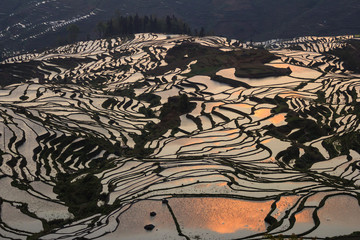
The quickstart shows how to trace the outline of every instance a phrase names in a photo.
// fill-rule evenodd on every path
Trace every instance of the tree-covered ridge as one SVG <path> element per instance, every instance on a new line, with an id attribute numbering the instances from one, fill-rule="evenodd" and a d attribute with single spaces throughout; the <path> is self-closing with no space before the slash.
<path id="1" fill-rule="evenodd" d="M 329 52 L 329 53 L 334 55 L 338 57 L 343 61 L 346 68 L 355 72 L 360 73 L 360 41 L 356 40 L 349 40 L 344 48 L 341 48 L 335 49 Z"/>
<path id="2" fill-rule="evenodd" d="M 187 23 L 182 20 L 177 18 L 173 15 L 159 18 L 155 16 L 139 16 L 137 13 L 134 17 L 133 15 L 123 16 L 117 13 L 116 16 L 107 21 L 102 21 L 97 24 L 96 29 L 100 37 L 111 37 L 121 35 L 126 35 L 138 33 L 143 33 L 147 32 L 154 33 L 182 34 L 192 35 L 193 34 L 203 36 L 206 34 L 204 28 L 201 28 L 199 33 L 197 29 L 194 32 Z"/>
<path id="3" fill-rule="evenodd" d="M 263 0 L 195 0 L 153 0 L 149 1 L 141 0 L 55 0 L 48 1 L 38 0 L 27 1 L 20 0 L 1 0 L 0 5 L 0 51 L 3 50 L 3 58 L 16 55 L 20 52 L 45 49 L 54 47 L 59 36 L 66 35 L 67 27 L 72 24 L 78 25 L 81 30 L 78 40 L 85 40 L 94 39 L 99 35 L 95 32 L 96 24 L 100 21 L 106 21 L 118 9 L 123 16 L 138 14 L 142 16 L 146 15 L 163 16 L 170 13 L 185 21 L 194 29 L 202 26 L 208 31 L 214 32 L 214 34 L 239 39 L 245 41 L 252 40 L 257 41 L 270 39 L 285 38 L 300 36 L 328 36 L 360 33 L 359 23 L 359 8 L 360 2 L 356 0 L 307 0 L 297 1 L 279 0 L 275 1 Z"/>

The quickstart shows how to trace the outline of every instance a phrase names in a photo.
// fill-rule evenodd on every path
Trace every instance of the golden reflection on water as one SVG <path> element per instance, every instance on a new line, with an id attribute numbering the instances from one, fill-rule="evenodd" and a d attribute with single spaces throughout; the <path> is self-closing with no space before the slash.
<path id="1" fill-rule="evenodd" d="M 233 105 L 239 108 L 252 108 L 253 106 L 248 104 L 244 104 L 243 103 L 239 104 L 235 104 Z"/>
<path id="2" fill-rule="evenodd" d="M 222 234 L 227 234 L 234 233 L 241 230 L 245 230 L 257 232 L 262 232 L 266 230 L 266 226 L 264 220 L 267 214 L 270 210 L 271 205 L 273 201 L 260 202 L 219 198 L 176 198 L 170 200 L 170 204 L 182 227 L 186 229 L 207 229 Z M 219 183 L 222 185 L 226 185 L 226 183 Z"/>
<path id="3" fill-rule="evenodd" d="M 327 199 L 324 206 L 319 209 L 318 214 L 319 219 L 321 224 L 312 234 L 313 236 L 324 237 L 329 237 L 342 235 L 346 235 L 355 231 L 359 231 L 360 221 L 360 207 L 358 199 L 355 197 L 347 195 L 337 195 L 339 196 L 334 196 Z"/>
<path id="4" fill-rule="evenodd" d="M 358 201 L 355 197 L 347 195 L 339 195 L 327 199 L 324 206 L 318 211 L 318 215 L 321 220 L 325 220 L 324 219 L 328 221 L 335 222 L 338 224 L 347 224 L 360 226 L 360 206 Z"/>
<path id="5" fill-rule="evenodd" d="M 272 117 L 273 118 L 268 119 L 271 123 L 275 124 L 275 125 L 280 123 L 284 121 L 285 119 L 285 114 L 278 114 Z"/>
<path id="6" fill-rule="evenodd" d="M 276 161 L 274 157 L 272 157 L 259 161 L 261 163 L 275 163 Z"/>
<path id="7" fill-rule="evenodd" d="M 271 109 L 259 109 L 255 111 L 254 114 L 256 117 L 261 118 L 265 118 L 270 116 L 271 114 Z"/>
<path id="8" fill-rule="evenodd" d="M 213 109 L 219 106 L 225 104 L 222 102 L 208 102 L 210 103 L 206 103 L 205 112 L 210 113 L 212 110 L 213 112 Z"/>
<path id="9" fill-rule="evenodd" d="M 217 140 L 221 141 L 230 139 L 234 139 L 238 137 L 239 135 L 239 130 L 237 129 L 231 129 L 229 130 L 225 130 L 213 133 L 215 134 L 219 134 L 219 136 L 212 136 L 207 138 L 211 140 L 212 141 L 217 141 Z M 219 143 L 213 143 L 216 145 L 220 145 L 221 142 L 217 142 Z"/>
<path id="10" fill-rule="evenodd" d="M 233 134 L 230 136 L 234 135 L 234 134 L 239 132 L 239 129 L 229 129 L 227 130 L 222 130 L 218 132 L 215 132 L 215 134 L 219 134 L 221 136 L 208 137 L 211 139 L 217 139 L 224 136 L 224 135 L 228 135 Z"/>
<path id="11" fill-rule="evenodd" d="M 222 187 L 226 186 L 227 184 L 227 182 L 220 182 L 222 183 L 218 183 L 215 185 Z"/>
<path id="12" fill-rule="evenodd" d="M 299 196 L 284 196 L 277 202 L 276 207 L 275 213 L 273 216 L 279 220 L 280 216 L 282 216 L 285 212 L 286 211 L 295 205 L 296 202 L 299 198 Z"/>
<path id="13" fill-rule="evenodd" d="M 271 137 L 270 139 L 268 139 L 261 141 L 261 144 L 265 144 L 271 142 L 272 141 Z"/>
<path id="14" fill-rule="evenodd" d="M 262 119 L 269 117 L 272 113 L 271 114 L 271 109 L 259 109 L 254 112 L 254 116 L 259 118 Z M 285 119 L 285 114 L 278 114 L 268 119 L 267 120 L 274 124 L 278 124 L 284 121 Z"/>
<path id="15" fill-rule="evenodd" d="M 199 144 L 204 142 L 202 139 L 198 138 L 188 138 L 190 139 L 185 139 L 187 142 L 183 144 L 183 146 L 187 146 L 195 144 Z"/>
<path id="16" fill-rule="evenodd" d="M 223 150 L 230 150 L 235 149 L 235 147 L 224 147 Z"/>
<path id="17" fill-rule="evenodd" d="M 312 223 L 313 221 L 313 216 L 312 218 L 313 210 L 315 209 L 309 208 L 307 209 L 305 209 L 295 215 L 296 221 L 298 223 Z"/>
<path id="18" fill-rule="evenodd" d="M 284 92 L 277 95 L 280 96 L 282 98 L 302 98 L 304 97 L 297 92 L 293 91 L 288 91 L 290 92 Z"/>

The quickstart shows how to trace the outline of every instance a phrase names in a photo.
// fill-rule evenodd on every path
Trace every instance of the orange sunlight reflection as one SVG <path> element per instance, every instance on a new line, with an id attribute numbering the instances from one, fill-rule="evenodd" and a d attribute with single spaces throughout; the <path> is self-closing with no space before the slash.
<path id="1" fill-rule="evenodd" d="M 315 209 L 311 208 L 307 208 L 309 209 L 305 209 L 295 215 L 296 221 L 296 222 L 301 223 L 309 223 L 313 222 L 313 216 L 312 218 L 313 210 Z"/>
<path id="2" fill-rule="evenodd" d="M 255 111 L 254 115 L 259 118 L 265 118 L 271 115 L 271 109 L 259 109 Z"/>
<path id="3" fill-rule="evenodd" d="M 282 197 L 281 197 L 280 201 L 277 202 L 276 206 L 277 208 L 273 217 L 277 218 L 279 221 L 280 216 L 286 211 L 295 205 L 296 201 L 301 197 L 297 196 L 284 196 Z"/>
<path id="4" fill-rule="evenodd" d="M 303 96 L 299 94 L 298 93 L 293 91 L 288 91 L 290 92 L 284 92 L 279 94 L 280 97 L 283 98 L 303 98 Z"/>
<path id="5" fill-rule="evenodd" d="M 193 139 L 189 138 L 185 140 L 189 141 L 182 146 L 187 146 L 195 144 L 203 143 L 204 141 L 201 139 L 191 138 Z"/>
<path id="6" fill-rule="evenodd" d="M 221 187 L 225 187 L 227 184 L 227 182 L 220 182 L 222 183 L 217 183 L 216 185 Z"/>
<path id="7" fill-rule="evenodd" d="M 268 120 L 270 121 L 270 122 L 274 124 L 278 124 L 284 121 L 285 119 L 285 114 L 278 114 Z"/>
<path id="8" fill-rule="evenodd" d="M 254 106 L 247 104 L 235 104 L 233 105 L 239 108 L 251 108 Z"/>
<path id="9" fill-rule="evenodd" d="M 259 118 L 262 119 L 269 117 L 272 113 L 271 114 L 271 109 L 259 109 L 254 112 L 254 116 Z M 278 124 L 284 121 L 285 119 L 285 114 L 278 114 L 267 120 L 274 124 Z"/>
<path id="10" fill-rule="evenodd" d="M 208 229 L 221 234 L 227 234 L 234 233 L 241 230 L 247 230 L 257 232 L 261 232 L 266 230 L 266 226 L 264 220 L 267 214 L 270 210 L 271 205 L 273 201 L 260 202 L 219 198 L 175 198 L 170 200 L 170 204 L 172 207 L 174 212 L 182 227 L 194 229 L 197 228 Z"/>
<path id="11" fill-rule="evenodd" d="M 271 142 L 272 140 L 272 138 L 271 138 L 261 141 L 261 144 L 265 144 Z"/>
<path id="12" fill-rule="evenodd" d="M 274 157 L 269 157 L 271 158 L 266 159 L 260 162 L 267 163 L 272 163 L 276 162 L 276 161 Z"/>

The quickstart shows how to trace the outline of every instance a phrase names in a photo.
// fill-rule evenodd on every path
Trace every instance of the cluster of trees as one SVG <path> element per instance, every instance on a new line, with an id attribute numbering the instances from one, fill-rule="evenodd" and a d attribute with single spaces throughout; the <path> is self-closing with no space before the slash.
<path id="1" fill-rule="evenodd" d="M 120 14 L 116 14 L 116 16 L 109 20 L 104 22 L 104 21 L 99 22 L 96 26 L 96 31 L 99 38 L 107 38 L 120 36 L 129 35 L 137 33 L 145 33 L 149 32 L 154 33 L 177 34 L 184 34 L 198 36 L 202 37 L 208 34 L 202 26 L 199 32 L 197 29 L 193 30 L 191 28 L 188 24 L 174 16 L 168 16 L 159 18 L 155 16 L 139 16 L 137 13 L 135 16 L 131 15 L 125 16 L 121 16 Z M 79 40 L 79 36 L 81 33 L 80 27 L 75 24 L 72 24 L 66 27 L 66 32 L 61 34 L 61 36 L 58 36 L 57 43 L 59 45 L 64 45 L 68 44 L 73 43 Z M 90 40 L 90 34 L 87 34 L 87 40 Z"/>
<path id="2" fill-rule="evenodd" d="M 78 41 L 78 38 L 81 31 L 80 30 L 79 26 L 75 24 L 70 24 L 72 25 L 68 25 L 66 29 L 66 34 L 61 34 L 63 35 L 58 36 L 57 40 L 57 44 L 60 45 L 64 45 Z"/>
<path id="3" fill-rule="evenodd" d="M 4 60 L 3 59 L 7 58 L 6 57 L 6 50 L 4 45 L 0 43 L 0 62 Z M 1 72 L 1 68 L 0 70 Z"/>
<path id="4" fill-rule="evenodd" d="M 154 16 L 140 16 L 137 14 L 134 16 L 131 15 L 127 16 L 122 16 L 118 13 L 116 16 L 109 20 L 105 22 L 99 22 L 96 27 L 96 29 L 100 38 L 118 36 L 138 33 L 149 32 L 158 33 L 179 34 L 183 34 L 204 36 L 205 32 L 204 28 L 201 28 L 200 31 L 196 30 L 193 31 L 188 24 L 179 19 L 174 16 L 167 16 L 162 18 L 158 18 Z"/>
<path id="5" fill-rule="evenodd" d="M 347 46 L 343 48 L 338 48 L 331 51 L 329 53 L 334 55 L 340 58 L 340 60 L 344 62 L 344 65 L 346 69 L 356 72 L 356 73 L 360 73 L 360 41 L 356 40 L 351 40 L 347 41 Z M 331 58 L 331 56 L 328 57 Z"/>

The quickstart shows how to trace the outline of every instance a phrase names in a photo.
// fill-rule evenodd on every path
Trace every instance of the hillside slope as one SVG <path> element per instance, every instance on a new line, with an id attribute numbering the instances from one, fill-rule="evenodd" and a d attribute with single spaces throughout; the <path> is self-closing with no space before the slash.
<path id="1" fill-rule="evenodd" d="M 359 230 L 360 155 L 359 76 L 348 70 L 342 60 L 327 52 L 349 47 L 348 41 L 359 41 L 352 36 L 332 37 L 306 37 L 268 42 L 266 49 L 256 49 L 245 43 L 220 37 L 193 37 L 181 35 L 138 34 L 131 38 L 119 38 L 80 42 L 39 53 L 16 56 L 0 63 L 0 237 L 6 239 L 151 239 L 263 239 L 272 236 L 289 238 L 293 235 L 321 238 L 348 235 Z M 353 233 L 355 239 L 360 233 Z"/>
<path id="2" fill-rule="evenodd" d="M 191 25 L 193 29 L 204 27 L 208 31 L 217 35 L 221 35 L 245 41 L 250 40 L 256 41 L 279 38 L 285 38 L 314 35 L 328 36 L 333 35 L 356 34 L 360 33 L 360 3 L 356 0 L 305 0 L 301 1 L 293 0 L 278 0 L 274 1 L 262 0 L 199 0 L 195 1 L 187 0 L 170 0 L 166 1 L 156 0 L 151 1 L 137 0 L 124 0 L 120 2 L 113 0 L 81 0 L 77 1 L 63 0 L 46 0 L 22 1 L 4 0 L 0 3 L 0 49 L 5 48 L 9 52 L 23 50 L 42 49 L 56 46 L 58 38 L 66 34 L 66 26 L 73 23 L 78 24 L 81 30 L 81 39 L 96 38 L 95 26 L 101 20 L 106 20 L 115 13 L 116 9 L 120 15 L 132 14 L 165 16 L 173 14 Z"/>

